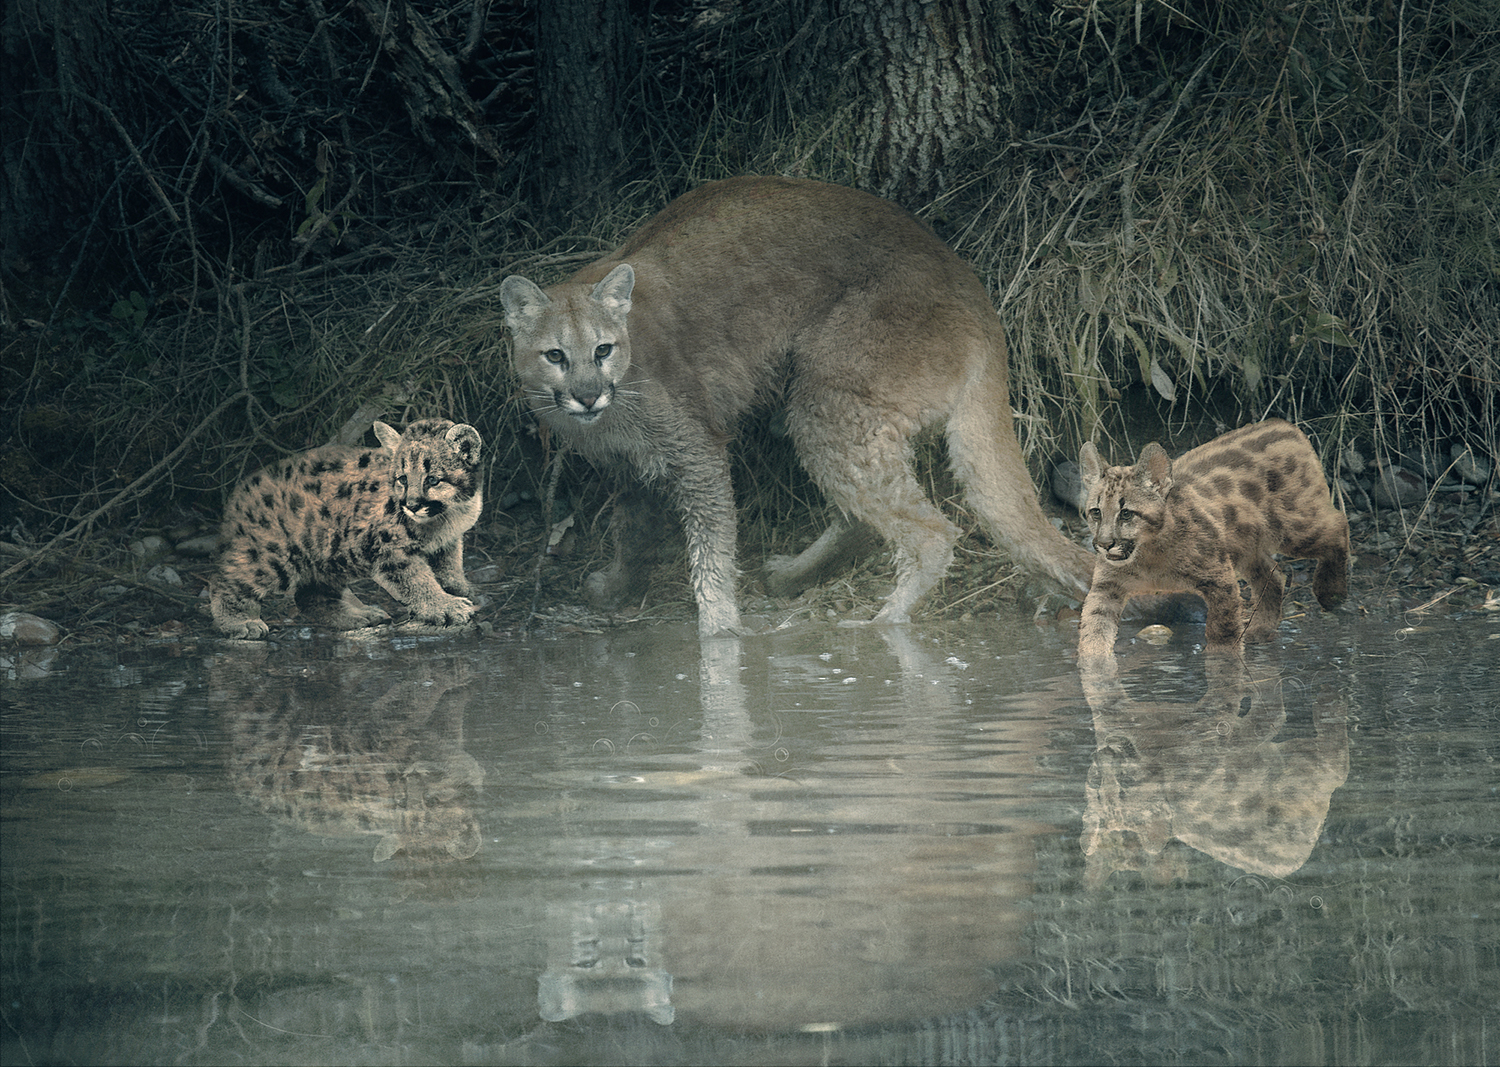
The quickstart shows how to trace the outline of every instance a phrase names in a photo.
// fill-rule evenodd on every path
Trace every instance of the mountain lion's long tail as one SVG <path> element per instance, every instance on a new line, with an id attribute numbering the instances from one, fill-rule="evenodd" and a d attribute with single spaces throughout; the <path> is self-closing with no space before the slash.
<path id="1" fill-rule="evenodd" d="M 988 361 L 977 361 L 978 369 L 968 382 L 948 421 L 947 437 L 953 468 L 990 533 L 1027 573 L 1049 577 L 1073 595 L 1081 597 L 1089 590 L 1094 561 L 1092 555 L 1063 536 L 1043 513 L 1015 434 L 1004 375 L 994 373 L 992 361 L 1006 359 L 1002 338 Z"/>

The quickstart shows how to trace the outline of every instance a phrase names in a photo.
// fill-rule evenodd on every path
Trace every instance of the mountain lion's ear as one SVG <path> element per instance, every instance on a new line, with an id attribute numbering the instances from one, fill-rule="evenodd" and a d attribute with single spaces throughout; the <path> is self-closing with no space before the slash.
<path id="1" fill-rule="evenodd" d="M 1172 487 L 1172 460 L 1158 443 L 1152 442 L 1143 447 L 1137 459 L 1136 479 L 1138 483 L 1165 497 Z"/>
<path id="2" fill-rule="evenodd" d="M 1103 467 L 1099 453 L 1092 441 L 1084 443 L 1080 452 L 1079 463 L 1082 482 L 1086 491 L 1090 490 L 1098 482 L 1102 475 Z"/>
<path id="3" fill-rule="evenodd" d="M 400 445 L 402 435 L 389 425 L 377 420 L 373 425 L 375 433 L 382 446 L 388 450 L 394 453 Z"/>
<path id="4" fill-rule="evenodd" d="M 592 289 L 592 299 L 601 304 L 607 309 L 621 316 L 627 315 L 631 307 L 631 299 L 635 278 L 633 268 L 627 263 L 622 263 L 616 267 Z"/>
<path id="5" fill-rule="evenodd" d="M 445 435 L 446 440 L 452 443 L 465 463 L 472 466 L 478 464 L 483 439 L 475 428 L 466 424 L 458 424 L 451 427 Z"/>
<path id="6" fill-rule="evenodd" d="M 505 277 L 501 285 L 500 296 L 507 318 L 511 320 L 521 320 L 533 318 L 547 308 L 552 302 L 542 290 L 531 281 L 518 275 Z"/>

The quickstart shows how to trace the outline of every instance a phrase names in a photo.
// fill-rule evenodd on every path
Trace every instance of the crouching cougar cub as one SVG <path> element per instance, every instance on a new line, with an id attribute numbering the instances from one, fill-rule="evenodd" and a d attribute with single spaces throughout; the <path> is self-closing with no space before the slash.
<path id="1" fill-rule="evenodd" d="M 1191 591 L 1203 597 L 1207 605 L 1206 634 L 1210 651 L 1239 651 L 1245 641 L 1270 641 L 1279 625 L 1286 579 L 1271 554 L 1318 560 L 1312 589 L 1324 610 L 1335 608 L 1346 596 L 1349 537 L 1346 517 L 1332 505 L 1323 469 L 1306 435 L 1286 421 L 1269 420 L 1225 434 L 1172 461 L 1156 442 L 1143 447 L 1135 465 L 1103 468 L 1097 448 L 1086 442 L 1079 457 L 1086 497 L 1085 512 L 1097 554 L 1092 586 L 1083 606 L 1078 649 L 1080 660 L 1111 658 L 1121 610 L 1132 595 Z M 1247 580 L 1248 601 L 1242 598 L 1236 574 Z"/>
<path id="2" fill-rule="evenodd" d="M 1012 428 L 1003 331 L 983 285 L 970 269 L 918 220 L 891 202 L 844 187 L 773 177 L 742 177 L 705 185 L 670 204 L 614 252 L 546 291 L 519 275 L 505 278 L 500 295 L 512 336 L 512 362 L 537 417 L 565 443 L 591 460 L 631 471 L 647 488 L 624 493 L 613 519 L 616 560 L 586 583 L 588 599 L 605 608 L 641 599 L 661 533 L 650 512 L 654 493 L 662 493 L 684 524 L 701 634 L 737 630 L 734 504 L 727 448 L 742 415 L 753 406 L 780 404 L 801 462 L 842 515 L 800 557 L 768 567 L 767 586 L 777 595 L 794 595 L 877 532 L 895 548 L 896 584 L 874 622 L 901 623 L 949 567 L 958 530 L 926 497 L 910 468 L 912 435 L 926 426 L 944 422 L 952 465 L 988 531 L 1024 568 L 1082 596 L 1091 564 L 1086 552 L 1066 540 L 1043 515 Z"/>
<path id="3" fill-rule="evenodd" d="M 390 617 L 382 609 L 365 605 L 346 587 L 350 581 L 369 576 L 411 611 L 416 621 L 432 625 L 465 624 L 476 611 L 462 567 L 462 536 L 477 522 L 482 505 L 478 470 L 482 440 L 474 427 L 431 418 L 410 424 L 403 435 L 381 421 L 374 423 L 379 449 L 327 446 L 284 459 L 247 477 L 231 495 L 222 525 L 219 570 L 211 582 L 210 612 L 219 630 L 232 637 L 261 638 L 269 629 L 260 616 L 260 601 L 272 593 L 293 594 L 304 620 L 342 630 L 373 625 Z"/>

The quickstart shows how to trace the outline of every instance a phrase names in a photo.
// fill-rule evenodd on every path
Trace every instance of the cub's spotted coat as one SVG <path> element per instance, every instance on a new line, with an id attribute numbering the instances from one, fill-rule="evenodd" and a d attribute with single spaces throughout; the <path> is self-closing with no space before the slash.
<path id="1" fill-rule="evenodd" d="M 1097 556 L 1091 589 L 1084 603 L 1079 636 L 1079 659 L 1111 657 L 1121 611 L 1131 595 L 1187 591 L 1201 595 L 1207 604 L 1207 646 L 1214 651 L 1239 651 L 1245 641 L 1269 641 L 1279 625 L 1285 578 L 1272 553 L 1319 560 L 1312 588 L 1324 609 L 1336 607 L 1346 595 L 1349 540 L 1347 520 L 1332 504 L 1319 460 L 1303 432 L 1282 420 L 1270 420 L 1226 434 L 1185 454 L 1175 464 L 1154 441 L 1143 448 L 1135 466 L 1104 467 L 1092 442 L 1084 445 L 1080 458 L 1086 498 L 1085 510 Z M 1248 604 L 1241 596 L 1236 573 L 1248 582 Z"/>
<path id="2" fill-rule="evenodd" d="M 432 418 L 410 424 L 403 436 L 381 421 L 374 424 L 381 448 L 322 447 L 281 461 L 249 476 L 232 494 L 222 523 L 220 569 L 211 583 L 211 614 L 219 630 L 232 637 L 257 638 L 269 632 L 260 616 L 260 601 L 270 594 L 293 594 L 304 620 L 338 629 L 356 629 L 389 618 L 383 610 L 365 605 L 346 587 L 353 580 L 370 576 L 425 625 L 455 625 L 467 622 L 475 611 L 462 567 L 462 536 L 478 519 L 482 504 L 479 481 L 480 435 L 470 426 Z"/>

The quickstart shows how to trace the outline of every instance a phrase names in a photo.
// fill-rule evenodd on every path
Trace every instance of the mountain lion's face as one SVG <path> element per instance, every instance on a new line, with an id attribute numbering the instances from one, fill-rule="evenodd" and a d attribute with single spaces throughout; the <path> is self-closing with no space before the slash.
<path id="1" fill-rule="evenodd" d="M 617 386 L 630 366 L 630 349 L 626 323 L 634 281 L 633 269 L 623 263 L 589 291 L 581 286 L 552 298 L 528 280 L 514 275 L 502 283 L 501 297 L 513 339 L 512 362 L 537 411 L 556 410 L 586 424 L 597 420 L 615 400 Z"/>
<path id="2" fill-rule="evenodd" d="M 1081 457 L 1082 474 L 1086 492 L 1085 515 L 1096 551 L 1108 564 L 1123 565 L 1134 557 L 1142 543 L 1148 543 L 1165 522 L 1166 498 L 1172 487 L 1172 463 L 1160 446 L 1153 443 L 1144 447 L 1137 465 L 1104 468 L 1092 445 L 1086 446 Z"/>
<path id="3" fill-rule="evenodd" d="M 1163 501 L 1158 495 L 1137 486 L 1133 480 L 1111 471 L 1089 494 L 1085 515 L 1092 534 L 1092 543 L 1103 558 L 1113 564 L 1121 564 L 1132 558 L 1142 538 L 1148 538 L 1162 523 Z"/>

